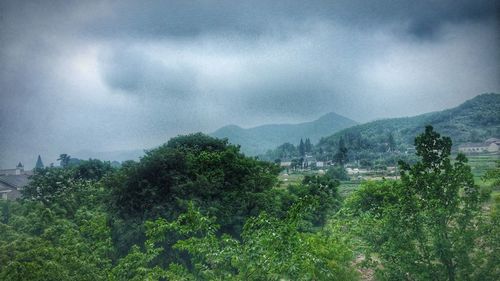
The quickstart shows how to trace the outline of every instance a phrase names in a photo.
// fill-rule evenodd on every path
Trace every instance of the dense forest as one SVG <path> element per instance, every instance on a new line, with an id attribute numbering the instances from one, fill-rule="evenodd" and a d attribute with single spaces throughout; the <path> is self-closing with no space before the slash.
<path id="1" fill-rule="evenodd" d="M 0 280 L 292 280 L 497 280 L 500 276 L 500 197 L 490 198 L 491 191 L 499 192 L 500 166 L 484 175 L 489 187 L 479 188 L 475 183 L 466 157 L 461 154 L 451 159 L 452 141 L 429 126 L 414 141 L 417 160 L 413 163 L 399 161 L 400 180 L 366 181 L 346 199 L 338 195 L 338 178 L 333 174 L 306 176 L 302 183 L 279 189 L 277 183 L 278 165 L 244 156 L 238 147 L 222 140 L 199 134 L 180 136 L 157 148 L 149 151 L 138 161 L 127 161 L 119 167 L 97 160 L 67 162 L 61 167 L 37 169 L 28 187 L 23 190 L 23 198 L 16 201 L 0 201 Z"/>

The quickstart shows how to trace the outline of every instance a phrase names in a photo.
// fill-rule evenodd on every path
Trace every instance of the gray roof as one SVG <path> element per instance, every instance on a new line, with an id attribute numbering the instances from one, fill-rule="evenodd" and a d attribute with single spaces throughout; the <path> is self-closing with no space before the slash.
<path id="1" fill-rule="evenodd" d="M 490 138 L 486 140 L 485 143 L 487 144 L 496 143 L 500 143 L 500 139 L 496 138 Z"/>
<path id="2" fill-rule="evenodd" d="M 488 145 L 484 143 L 465 143 L 459 146 L 460 148 L 475 147 L 487 147 Z"/>
<path id="3" fill-rule="evenodd" d="M 17 170 L 18 169 L 13 168 L 15 169 L 1 169 L 0 171 L 0 175 L 9 174 L 15 174 Z"/>
<path id="4" fill-rule="evenodd" d="M 1 182 L 9 186 L 16 188 L 16 189 L 21 188 L 22 188 L 28 185 L 29 181 L 29 176 L 27 175 L 6 175 L 4 176 L 0 176 L 0 182 Z"/>

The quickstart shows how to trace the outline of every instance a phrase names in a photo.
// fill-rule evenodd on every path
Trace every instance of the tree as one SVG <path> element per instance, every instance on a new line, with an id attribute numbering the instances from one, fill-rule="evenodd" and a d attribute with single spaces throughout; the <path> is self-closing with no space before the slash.
<path id="1" fill-rule="evenodd" d="M 309 138 L 306 138 L 305 145 L 305 152 L 308 153 L 312 152 L 312 146 L 311 142 Z"/>
<path id="2" fill-rule="evenodd" d="M 216 216 L 222 231 L 236 236 L 240 234 L 246 218 L 258 215 L 261 211 L 276 208 L 272 203 L 273 198 L 268 194 L 277 182 L 278 166 L 272 163 L 263 162 L 243 155 L 237 146 L 228 144 L 227 140 L 216 139 L 200 133 L 173 138 L 167 143 L 146 153 L 139 162 L 125 162 L 120 169 L 105 178 L 104 184 L 110 192 L 108 206 L 110 211 L 124 222 L 119 224 L 124 233 L 120 238 L 131 241 L 123 241 L 124 245 L 130 246 L 134 243 L 142 242 L 141 225 L 146 220 L 161 217 L 172 220 L 185 211 L 188 201 L 194 201 L 205 212 L 211 216 Z M 128 233 L 135 229 L 128 226 L 134 224 L 138 233 Z"/>
<path id="3" fill-rule="evenodd" d="M 388 148 L 390 152 L 391 152 L 395 151 L 396 147 L 396 145 L 392 131 L 391 133 L 390 131 L 387 142 L 388 144 Z"/>
<path id="4" fill-rule="evenodd" d="M 299 148 L 299 152 L 300 156 L 304 157 L 306 152 L 305 144 L 304 143 L 302 139 L 300 141 Z"/>
<path id="5" fill-rule="evenodd" d="M 378 253 L 383 267 L 379 272 L 384 280 L 470 280 L 475 270 L 470 254 L 474 252 L 474 246 L 479 236 L 478 225 L 481 212 L 478 188 L 474 183 L 473 177 L 465 155 L 459 154 L 452 164 L 450 154 L 452 143 L 450 138 L 440 136 L 431 126 L 427 126 L 424 133 L 415 138 L 416 151 L 421 160 L 412 166 L 400 160 L 401 176 L 401 185 L 395 185 L 393 191 L 398 199 L 385 207 L 379 229 L 371 229 L 381 237 L 380 241 L 371 245 L 373 250 Z"/>
<path id="6" fill-rule="evenodd" d="M 39 154 L 35 165 L 35 170 L 39 169 L 43 169 L 44 168 L 44 164 L 43 163 L 40 155 Z"/>
<path id="7" fill-rule="evenodd" d="M 279 151 L 279 158 L 290 158 L 294 156 L 297 156 L 297 149 L 293 144 L 289 143 L 285 143 L 281 145 L 276 149 Z"/>
<path id="8" fill-rule="evenodd" d="M 320 227 L 324 225 L 329 217 L 337 211 L 340 205 L 341 199 L 338 190 L 340 183 L 338 180 L 330 178 L 329 176 L 312 176 L 306 175 L 303 180 L 302 185 L 294 189 L 290 186 L 290 193 L 298 195 L 296 202 L 300 202 L 300 198 L 310 197 L 316 199 L 319 205 L 312 210 L 308 219 L 312 224 L 313 226 Z"/>
<path id="9" fill-rule="evenodd" d="M 486 181 L 491 181 L 491 184 L 494 189 L 499 189 L 500 187 L 500 160 L 498 160 L 497 159 L 495 168 L 488 170 L 483 176 L 483 180 Z"/>
<path id="10" fill-rule="evenodd" d="M 74 171 L 74 177 L 78 179 L 86 180 L 90 180 L 97 181 L 101 179 L 107 174 L 112 172 L 113 168 L 109 162 L 104 162 L 100 160 L 96 159 L 91 159 L 87 160 L 82 160 L 77 164 L 71 167 Z"/>
<path id="11" fill-rule="evenodd" d="M 333 166 L 328 169 L 326 174 L 331 178 L 336 180 L 343 181 L 348 180 L 350 179 L 348 174 L 344 167 L 339 165 L 334 165 L 336 166 Z"/>
<path id="12" fill-rule="evenodd" d="M 70 155 L 66 154 L 60 154 L 59 158 L 56 160 L 60 161 L 60 166 L 63 167 L 67 167 L 69 163 L 71 158 Z"/>
<path id="13" fill-rule="evenodd" d="M 348 150 L 346 146 L 343 138 L 341 137 L 338 144 L 338 148 L 337 152 L 334 157 L 336 163 L 342 166 L 347 162 L 347 154 Z"/>
<path id="14" fill-rule="evenodd" d="M 65 281 L 74 280 L 79 281 L 106 280 L 107 273 L 111 266 L 111 259 L 113 250 L 110 230 L 108 224 L 109 220 L 100 203 L 96 204 L 96 198 L 103 198 L 97 191 L 98 188 L 88 182 L 84 183 L 78 182 L 66 183 L 54 188 L 56 190 L 65 189 L 64 194 L 50 196 L 50 201 L 28 200 L 22 200 L 15 202 L 8 202 L 8 210 L 0 206 L 3 220 L 0 224 L 0 232 L 2 236 L 0 243 L 0 280 L 60 280 Z M 64 181 L 60 177 L 50 175 L 51 180 L 44 181 L 36 178 L 38 184 L 48 183 L 57 185 L 57 180 Z M 67 171 L 66 169 L 53 169 L 53 171 Z M 46 191 L 47 186 L 39 186 Z M 67 184 L 79 186 L 73 188 Z M 84 188 L 91 192 L 83 192 Z"/>
<path id="15" fill-rule="evenodd" d="M 181 214 L 176 221 L 169 222 L 163 219 L 147 222 L 147 233 L 148 239 L 144 246 L 145 250 L 135 247 L 130 254 L 121 260 L 112 272 L 111 280 L 156 280 L 163 278 L 170 280 L 256 280 L 357 280 L 358 274 L 351 265 L 353 255 L 344 241 L 336 234 L 325 232 L 300 232 L 301 219 L 312 209 L 313 203 L 309 198 L 305 198 L 290 208 L 285 218 L 278 218 L 262 212 L 258 217 L 250 218 L 245 225 L 241 241 L 227 235 L 217 236 L 219 226 L 215 223 L 216 219 L 206 216 L 191 204 L 186 213 Z M 174 248 L 189 253 L 190 261 L 189 266 L 173 263 L 163 267 L 155 266 L 151 261 L 155 260 L 164 249 L 160 245 L 171 232 L 187 236 L 175 244 Z"/>

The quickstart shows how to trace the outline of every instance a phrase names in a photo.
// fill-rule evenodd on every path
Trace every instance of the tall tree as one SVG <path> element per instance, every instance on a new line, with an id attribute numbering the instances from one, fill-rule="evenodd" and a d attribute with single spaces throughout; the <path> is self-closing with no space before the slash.
<path id="1" fill-rule="evenodd" d="M 43 163 L 40 155 L 39 154 L 36 162 L 35 167 L 36 170 L 41 169 L 45 168 L 44 167 L 44 164 Z"/>
<path id="2" fill-rule="evenodd" d="M 390 152 L 391 150 L 391 152 L 395 150 L 396 149 L 396 145 L 393 134 L 391 131 L 389 134 L 387 144 L 388 142 L 388 148 Z"/>
<path id="3" fill-rule="evenodd" d="M 300 157 L 301 155 L 302 157 L 305 156 L 306 148 L 305 150 L 305 145 L 303 141 L 303 139 L 301 139 L 300 141 L 299 148 Z"/>
<path id="4" fill-rule="evenodd" d="M 478 188 L 475 184 L 470 168 L 466 165 L 467 159 L 463 154 L 459 154 L 453 162 L 449 159 L 452 143 L 450 138 L 441 136 L 428 125 L 424 132 L 415 139 L 415 145 L 420 161 L 412 166 L 400 160 L 402 184 L 396 186 L 395 190 L 398 200 L 384 210 L 383 224 L 378 233 L 383 238 L 373 245 L 383 264 L 382 275 L 388 280 L 471 280 L 476 266 L 472 264 L 471 254 L 474 250 L 474 244 L 479 234 L 477 226 L 480 221 L 480 204 Z"/>
<path id="5" fill-rule="evenodd" d="M 347 161 L 347 154 L 348 150 L 346 146 L 343 138 L 341 137 L 338 144 L 338 148 L 337 152 L 334 157 L 336 163 L 340 165 L 344 165 Z"/>
<path id="6" fill-rule="evenodd" d="M 312 146 L 311 142 L 309 138 L 306 138 L 305 145 L 305 151 L 306 153 L 310 153 L 312 150 Z"/>

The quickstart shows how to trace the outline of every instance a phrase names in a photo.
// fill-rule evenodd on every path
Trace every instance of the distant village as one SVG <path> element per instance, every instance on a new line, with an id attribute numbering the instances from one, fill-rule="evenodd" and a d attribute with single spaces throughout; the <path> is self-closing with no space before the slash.
<path id="1" fill-rule="evenodd" d="M 324 161 L 317 160 L 314 156 L 306 154 L 300 161 L 293 159 L 287 159 L 283 160 L 279 163 L 284 175 L 287 175 L 292 172 L 315 171 L 319 173 L 324 173 L 330 167 L 337 164 L 332 160 Z M 384 178 L 391 179 L 397 179 L 398 175 L 397 170 L 397 166 L 378 167 L 373 168 L 365 167 L 361 167 L 356 163 L 347 163 L 343 165 L 348 176 L 352 179 L 358 180 L 365 179 L 379 179 Z M 464 143 L 455 148 L 455 152 L 460 152 L 467 155 L 484 154 L 489 154 L 498 155 L 500 151 L 500 139 L 496 138 L 489 138 L 483 142 L 473 143 Z M 415 153 L 414 149 L 410 148 L 406 153 Z"/>

